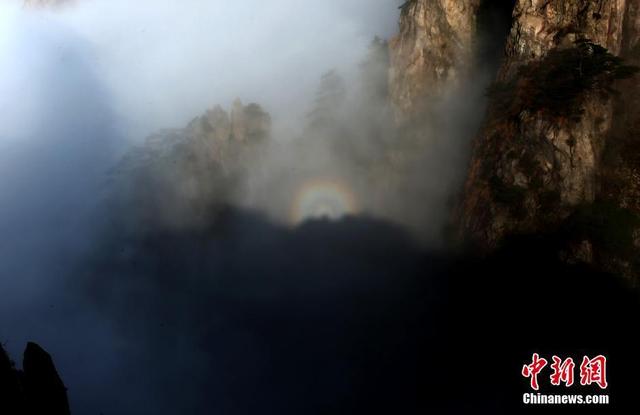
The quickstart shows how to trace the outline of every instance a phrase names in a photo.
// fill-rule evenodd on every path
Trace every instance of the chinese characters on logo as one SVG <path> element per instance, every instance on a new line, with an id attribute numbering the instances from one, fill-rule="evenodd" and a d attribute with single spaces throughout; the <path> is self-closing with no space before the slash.
<path id="1" fill-rule="evenodd" d="M 553 373 L 550 378 L 552 385 L 557 386 L 561 385 L 561 383 L 565 383 L 565 387 L 570 387 L 574 382 L 574 371 L 575 365 L 572 358 L 568 358 L 563 361 L 558 357 L 554 355 L 552 359 L 554 363 L 551 366 Z"/>
<path id="2" fill-rule="evenodd" d="M 602 355 L 598 355 L 592 359 L 584 355 L 580 368 L 580 384 L 586 386 L 594 384 L 598 385 L 602 389 L 606 389 L 608 385 L 606 378 L 606 357 Z M 562 359 L 554 354 L 550 367 L 553 372 L 550 376 L 550 383 L 554 386 L 559 386 L 563 384 L 567 387 L 574 385 L 574 374 L 575 364 L 572 358 Z M 526 378 L 530 378 L 530 385 L 533 390 L 539 390 L 538 376 L 548 364 L 548 361 L 537 353 L 533 353 L 531 364 L 525 364 L 522 369 L 522 375 Z"/>
<path id="3" fill-rule="evenodd" d="M 543 358 L 540 358 L 538 354 L 534 352 L 532 362 L 530 365 L 524 365 L 522 371 L 522 375 L 525 377 L 530 377 L 531 379 L 530 383 L 532 389 L 537 390 L 539 389 L 538 382 L 538 375 L 541 371 L 547 364 L 547 360 Z"/>
<path id="4" fill-rule="evenodd" d="M 597 384 L 602 389 L 606 389 L 608 385 L 606 379 L 606 357 L 600 355 L 590 360 L 586 355 L 583 358 L 582 364 L 580 366 L 580 381 L 581 385 L 590 385 L 593 383 Z"/>

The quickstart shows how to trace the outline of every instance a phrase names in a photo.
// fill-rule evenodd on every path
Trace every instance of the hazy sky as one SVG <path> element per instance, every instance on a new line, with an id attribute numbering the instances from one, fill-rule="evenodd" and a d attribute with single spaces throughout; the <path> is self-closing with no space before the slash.
<path id="1" fill-rule="evenodd" d="M 335 67 L 347 72 L 362 60 L 368 44 L 375 35 L 391 36 L 397 27 L 398 0 L 327 0 L 323 1 L 269 0 L 228 1 L 224 0 L 84 0 L 59 10 L 25 8 L 22 1 L 1 0 L 0 5 L 0 154 L 0 228 L 6 241 L 13 232 L 34 235 L 33 242 L 45 247 L 62 247 L 64 243 L 42 242 L 48 238 L 58 239 L 62 228 L 71 229 L 59 219 L 73 209 L 77 220 L 79 204 L 97 203 L 96 190 L 104 179 L 104 173 L 118 158 L 128 143 L 139 142 L 148 134 L 160 128 L 182 127 L 191 119 L 217 103 L 229 106 L 235 97 L 261 103 L 274 117 L 276 128 L 294 124 L 308 111 L 321 74 Z M 24 241 L 23 254 L 34 248 Z"/>
<path id="2" fill-rule="evenodd" d="M 138 358 L 139 339 L 122 340 L 114 331 L 110 317 L 96 316 L 77 283 L 67 278 L 96 243 L 105 216 L 100 204 L 107 169 L 112 166 L 128 143 L 141 141 L 148 133 L 164 127 L 180 127 L 216 102 L 228 106 L 235 97 L 258 102 L 274 115 L 276 127 L 295 122 L 308 111 L 321 74 L 335 67 L 347 72 L 361 60 L 373 35 L 390 36 L 395 30 L 398 13 L 396 0 L 331 0 L 319 1 L 87 0 L 60 11 L 23 9 L 21 2 L 0 0 L 0 171 L 0 319 L 0 339 L 17 359 L 27 340 L 38 341 L 53 354 L 70 391 L 75 413 L 128 413 L 138 413 L 136 404 L 147 405 L 158 400 L 148 399 L 144 391 L 156 391 L 155 378 L 130 366 Z M 130 373 L 144 384 L 126 391 L 119 390 Z M 253 233 L 240 233 L 238 238 L 253 244 Z M 179 355 L 193 356 L 196 349 L 189 339 L 187 351 Z M 165 393 L 158 406 L 175 398 Z M 122 284 L 124 299 L 128 298 L 128 285 Z M 232 351 L 235 336 L 229 336 Z M 175 397 L 177 403 L 189 398 Z M 325 237 L 317 238 L 325 246 Z"/>
<path id="3" fill-rule="evenodd" d="M 396 30 L 398 14 L 397 0 L 328 0 L 324 1 L 268 0 L 229 1 L 225 0 L 84 0 L 56 10 L 24 8 L 21 0 L 1 0 L 0 5 L 0 157 L 0 230 L 3 243 L 20 234 L 21 244 L 10 244 L 12 261 L 1 261 L 0 270 L 10 272 L 11 264 L 33 263 L 32 279 L 0 279 L 0 289 L 21 289 L 23 293 L 12 298 L 28 297 L 31 287 L 39 287 L 39 272 L 61 256 L 60 249 L 75 253 L 78 240 L 89 240 L 93 227 L 78 223 L 98 201 L 105 174 L 130 143 L 140 142 L 150 133 L 161 128 L 179 128 L 217 102 L 228 107 L 235 98 L 259 102 L 273 115 L 276 130 L 295 125 L 308 111 L 321 74 L 335 66 L 347 72 L 361 60 L 373 35 L 390 36 Z"/>
<path id="4" fill-rule="evenodd" d="M 58 11 L 24 10 L 19 1 L 1 4 L 0 55 L 3 60 L 2 75 L 17 87 L 22 87 L 16 80 L 25 82 L 28 91 L 34 77 L 42 76 L 31 60 L 43 54 L 59 64 L 49 66 L 49 71 L 59 71 L 59 76 L 67 77 L 68 64 L 63 57 L 74 47 L 73 53 L 82 57 L 112 98 L 112 107 L 132 137 L 145 134 L 160 127 L 179 127 L 214 103 L 228 105 L 236 97 L 261 103 L 275 115 L 276 121 L 291 120 L 304 114 L 319 77 L 323 72 L 335 67 L 347 72 L 361 59 L 366 46 L 375 35 L 390 37 L 396 29 L 398 15 L 397 0 L 328 0 L 324 1 L 270 0 L 229 1 L 225 0 L 85 0 Z M 31 104 L 25 98 L 20 105 L 26 107 Z M 0 100 L 11 99 L 5 95 Z"/>

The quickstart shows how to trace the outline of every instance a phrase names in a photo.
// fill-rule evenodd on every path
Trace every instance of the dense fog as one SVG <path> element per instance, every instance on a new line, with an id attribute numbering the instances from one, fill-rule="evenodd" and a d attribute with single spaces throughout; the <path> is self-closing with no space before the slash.
<path id="1" fill-rule="evenodd" d="M 459 89 L 448 91 L 423 124 L 399 132 L 388 100 L 388 40 L 397 30 L 400 0 L 265 1 L 187 0 L 175 1 L 77 0 L 56 8 L 26 8 L 18 1 L 0 4 L 0 340 L 16 360 L 27 341 L 36 341 L 50 352 L 67 387 L 73 414 L 348 413 L 421 413 L 424 408 L 463 410 L 463 404 L 450 397 L 459 386 L 446 364 L 471 341 L 483 341 L 483 326 L 498 339 L 514 330 L 500 317 L 506 308 L 533 319 L 533 311 L 500 291 L 527 289 L 532 277 L 557 264 L 542 261 L 517 283 L 508 278 L 524 255 L 484 267 L 496 277 L 487 285 L 472 277 L 477 266 L 442 254 L 456 193 L 464 176 L 470 140 L 482 121 L 486 99 L 484 93 L 498 65 L 507 21 L 487 19 L 475 72 Z M 270 127 L 255 147 L 228 146 L 230 158 L 209 159 L 205 111 L 219 106 L 230 113 L 237 98 Z M 510 365 L 524 355 L 485 344 L 478 347 L 494 358 L 504 351 Z M 513 334 L 516 344 L 526 349 L 530 336 L 524 328 Z M 576 274 L 569 269 L 558 287 L 574 288 Z M 607 315 L 618 317 L 629 311 L 623 301 Z M 489 399 L 481 404 L 491 414 L 503 407 Z M 613 298 L 618 287 L 611 283 L 603 292 Z M 475 312 L 470 317 L 460 310 L 469 305 Z"/>

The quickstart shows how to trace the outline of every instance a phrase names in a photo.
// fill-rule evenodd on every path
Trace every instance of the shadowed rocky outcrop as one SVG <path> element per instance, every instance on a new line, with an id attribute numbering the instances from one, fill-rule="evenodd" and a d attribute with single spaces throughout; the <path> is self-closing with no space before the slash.
<path id="1" fill-rule="evenodd" d="M 489 1 L 410 0 L 402 4 L 399 34 L 389 42 L 390 56 L 389 90 L 397 124 L 402 127 L 412 125 L 417 142 L 425 142 L 427 136 L 446 134 L 449 141 L 456 140 L 437 123 L 448 114 L 433 113 L 452 91 L 464 99 L 474 101 L 470 89 L 480 80 L 472 74 L 482 71 L 485 47 L 503 46 L 504 54 L 498 69 L 489 68 L 494 83 L 488 90 L 488 107 L 480 130 L 464 132 L 470 137 L 474 135 L 471 157 L 456 220 L 462 239 L 483 253 L 495 250 L 505 239 L 518 234 L 546 234 L 557 247 L 558 255 L 570 262 L 587 262 L 607 271 L 632 276 L 640 275 L 640 176 L 640 142 L 638 138 L 638 65 L 640 61 L 640 0 L 601 0 L 588 2 L 569 0 L 503 2 L 498 8 Z M 510 12 L 510 30 L 506 39 L 493 38 L 487 13 Z M 470 116 L 457 103 L 454 118 L 461 124 Z M 434 151 L 427 144 L 422 152 Z"/>
<path id="2" fill-rule="evenodd" d="M 0 345 L 0 413 L 8 415 L 69 415 L 70 411 L 65 387 L 57 371 L 50 355 L 38 345 L 30 342 L 25 349 L 23 363 L 23 370 L 17 370 L 5 351 Z"/>
<path id="3" fill-rule="evenodd" d="M 113 202 L 116 206 L 127 206 L 130 213 L 127 220 L 131 222 L 129 227 L 142 228 L 159 226 L 170 229 L 202 225 L 215 215 L 221 205 L 233 199 L 243 188 L 248 167 L 260 161 L 271 135 L 271 117 L 261 106 L 255 103 L 244 105 L 237 99 L 229 112 L 217 105 L 191 121 L 185 128 L 163 130 L 149 136 L 142 145 L 132 148 L 123 158 L 113 172 L 115 187 Z M 150 198 L 155 198 L 154 203 L 149 203 Z"/>
<path id="4" fill-rule="evenodd" d="M 495 249 L 509 235 L 525 233 L 550 233 L 558 244 L 559 253 L 568 260 L 595 263 L 610 271 L 629 275 L 638 274 L 634 262 L 639 246 L 633 239 L 638 223 L 637 170 L 634 166 L 638 154 L 637 135 L 634 131 L 633 96 L 637 96 L 636 67 L 632 66 L 637 45 L 638 20 L 637 15 L 639 1 L 605 0 L 588 2 L 563 0 L 538 2 L 521 0 L 515 6 L 511 31 L 506 44 L 504 62 L 489 93 L 490 103 L 484 126 L 475 140 L 459 220 L 464 238 L 483 251 Z M 612 160 L 621 147 L 625 148 L 626 162 Z"/>

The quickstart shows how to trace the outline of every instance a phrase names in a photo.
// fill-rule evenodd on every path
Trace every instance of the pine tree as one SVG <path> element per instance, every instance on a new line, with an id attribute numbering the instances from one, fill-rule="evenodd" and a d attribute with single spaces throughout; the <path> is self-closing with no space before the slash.
<path id="1" fill-rule="evenodd" d="M 345 81 L 335 70 L 331 70 L 322 76 L 317 90 L 313 109 L 309 115 L 309 128 L 314 131 L 319 132 L 329 129 L 337 123 L 340 117 L 347 95 L 347 90 Z"/>

